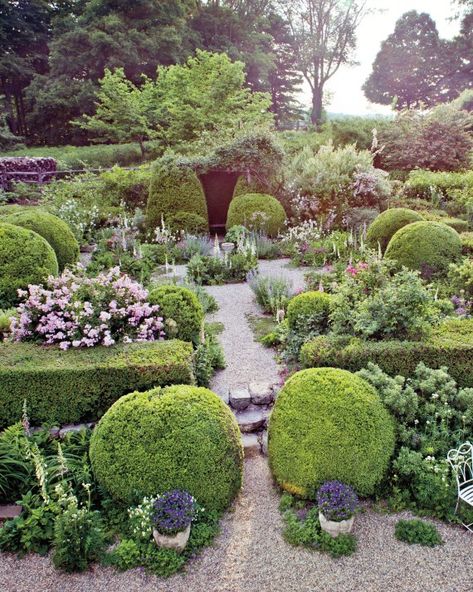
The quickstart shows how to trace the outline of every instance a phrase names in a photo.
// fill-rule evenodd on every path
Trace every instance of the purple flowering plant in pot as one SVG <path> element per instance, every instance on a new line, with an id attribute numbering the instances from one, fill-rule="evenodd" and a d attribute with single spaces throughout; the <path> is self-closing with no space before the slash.
<path id="1" fill-rule="evenodd" d="M 185 548 L 190 534 L 191 524 L 196 512 L 196 501 L 188 492 L 179 490 L 172 490 L 158 496 L 154 502 L 153 507 L 153 536 L 158 546 L 175 550 L 180 552 Z"/>
<path id="2" fill-rule="evenodd" d="M 353 527 L 355 514 L 359 506 L 359 500 L 353 488 L 337 480 L 325 482 L 320 488 L 317 494 L 317 500 L 319 511 L 319 519 L 321 528 L 333 537 L 339 536 L 338 534 L 351 532 Z"/>

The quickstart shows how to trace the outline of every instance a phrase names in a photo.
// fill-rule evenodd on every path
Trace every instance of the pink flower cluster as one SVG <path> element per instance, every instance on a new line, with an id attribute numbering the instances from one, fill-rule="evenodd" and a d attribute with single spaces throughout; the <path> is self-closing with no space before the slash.
<path id="1" fill-rule="evenodd" d="M 345 270 L 345 272 L 349 274 L 353 277 L 355 277 L 359 272 L 364 271 L 369 267 L 368 263 L 360 262 L 355 265 L 351 264 L 349 264 Z"/>
<path id="2" fill-rule="evenodd" d="M 149 304 L 146 300 L 149 294 L 141 285 L 125 275 L 116 267 L 93 278 L 85 277 L 80 270 L 75 273 L 67 269 L 59 278 L 49 277 L 45 286 L 30 285 L 27 291 L 23 290 L 18 294 L 25 299 L 18 307 L 19 319 L 12 319 L 11 329 L 13 338 L 17 341 L 31 341 L 47 344 L 59 344 L 60 349 L 67 349 L 71 347 L 92 347 L 98 345 L 110 346 L 118 342 L 129 343 L 136 341 L 153 341 L 164 337 L 162 317 L 158 316 L 159 306 Z"/>

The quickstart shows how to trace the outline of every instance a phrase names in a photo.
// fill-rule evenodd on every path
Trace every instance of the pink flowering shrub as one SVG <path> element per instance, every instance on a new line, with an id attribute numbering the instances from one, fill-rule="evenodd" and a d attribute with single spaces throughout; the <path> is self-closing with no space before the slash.
<path id="1" fill-rule="evenodd" d="M 45 286 L 41 285 L 30 285 L 27 291 L 23 290 L 18 293 L 24 300 L 18 307 L 19 319 L 12 319 L 11 329 L 13 338 L 17 341 L 32 341 L 48 345 L 59 344 L 60 349 L 67 349 L 71 347 L 92 347 L 98 345 L 110 346 L 118 342 L 129 343 L 136 341 L 153 341 L 164 337 L 162 317 L 158 316 L 159 305 L 152 305 L 147 302 L 148 292 L 138 283 L 120 272 L 118 267 L 92 278 L 85 277 L 81 270 L 75 273 L 67 269 L 59 278 L 49 277 Z"/>

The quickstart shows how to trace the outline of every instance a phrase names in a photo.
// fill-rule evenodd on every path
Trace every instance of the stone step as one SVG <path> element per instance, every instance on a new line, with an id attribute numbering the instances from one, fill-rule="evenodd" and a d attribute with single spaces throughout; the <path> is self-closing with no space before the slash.
<path id="1" fill-rule="evenodd" d="M 275 397 L 272 384 L 265 382 L 256 382 L 256 381 L 249 384 L 249 391 L 252 403 L 256 405 L 269 405 L 273 403 Z"/>
<path id="2" fill-rule="evenodd" d="M 261 451 L 261 447 L 260 440 L 258 435 L 254 433 L 242 433 L 242 442 L 244 450 L 244 454 L 245 458 L 249 458 L 260 455 Z"/>
<path id="3" fill-rule="evenodd" d="M 0 505 L 0 524 L 15 517 L 20 515 L 22 511 L 22 507 L 18 505 L 6 504 L 8 505 Z"/>
<path id="4" fill-rule="evenodd" d="M 251 401 L 251 396 L 249 391 L 246 387 L 238 386 L 234 387 L 230 390 L 229 399 L 230 406 L 234 409 L 238 411 L 242 411 L 246 409 L 250 405 Z"/>
<path id="5" fill-rule="evenodd" d="M 267 413 L 260 409 L 250 409 L 252 408 L 236 413 L 236 418 L 239 426 L 242 433 L 249 433 L 256 432 L 266 426 Z"/>

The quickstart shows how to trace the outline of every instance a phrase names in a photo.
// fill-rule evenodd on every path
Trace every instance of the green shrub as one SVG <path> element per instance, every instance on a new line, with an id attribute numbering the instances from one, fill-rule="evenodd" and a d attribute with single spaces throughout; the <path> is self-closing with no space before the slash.
<path id="1" fill-rule="evenodd" d="M 154 289 L 149 293 L 148 300 L 151 304 L 158 304 L 160 308 L 159 312 L 163 317 L 165 321 L 171 319 L 175 321 L 177 325 L 177 330 L 176 337 L 184 341 L 189 341 L 195 344 L 199 342 L 203 324 L 204 312 L 202 307 L 196 295 L 190 290 L 183 287 L 172 285 L 163 285 Z"/>
<path id="2" fill-rule="evenodd" d="M 32 422 L 60 424 L 77 422 L 84 419 L 97 419 L 121 396 L 134 390 L 150 388 L 157 385 L 193 383 L 192 362 L 192 345 L 175 340 L 161 342 L 139 343 L 120 346 L 63 350 L 26 343 L 0 343 L 0 426 L 11 425 L 21 417 L 25 398 Z"/>
<path id="3" fill-rule="evenodd" d="M 395 535 L 398 540 L 411 544 L 419 544 L 424 546 L 433 547 L 442 544 L 442 539 L 436 527 L 432 524 L 418 519 L 404 520 L 400 519 L 396 524 L 395 529 Z"/>
<path id="4" fill-rule="evenodd" d="M 227 229 L 237 225 L 242 225 L 250 229 L 263 232 L 267 235 L 271 237 L 277 236 L 284 226 L 286 215 L 283 207 L 277 199 L 267 194 L 249 193 L 250 194 L 240 195 L 232 199 L 229 207 L 226 224 Z"/>
<path id="5" fill-rule="evenodd" d="M 217 256 L 202 256 L 198 254 L 194 255 L 190 260 L 187 267 L 187 276 L 190 281 L 202 285 L 216 285 L 226 283 L 233 283 L 245 281 L 248 273 L 257 269 L 258 263 L 257 259 L 250 251 L 242 252 L 237 251 L 225 258 Z"/>
<path id="6" fill-rule="evenodd" d="M 155 495 L 173 489 L 182 489 L 191 493 L 204 508 L 220 511 L 226 509 L 241 487 L 243 455 L 239 429 L 233 414 L 221 399 L 211 391 L 203 388 L 179 385 L 140 393 L 136 392 L 123 397 L 112 406 L 97 425 L 91 438 L 90 453 L 93 470 L 98 481 L 114 498 L 128 502 L 136 501 L 146 495 Z"/>
<path id="7" fill-rule="evenodd" d="M 301 293 L 293 297 L 290 301 L 287 308 L 287 316 L 289 328 L 299 334 L 305 335 L 312 332 L 323 333 L 327 330 L 333 297 L 325 292 L 315 291 Z"/>
<path id="8" fill-rule="evenodd" d="M 366 237 L 367 244 L 374 249 L 378 249 L 378 243 L 383 253 L 384 253 L 393 235 L 401 228 L 414 222 L 422 221 L 423 217 L 415 211 L 404 208 L 393 208 L 385 211 L 376 217 L 368 229 Z"/>
<path id="9" fill-rule="evenodd" d="M 350 371 L 359 371 L 370 362 L 377 364 L 383 371 L 392 376 L 396 375 L 411 376 L 420 362 L 431 368 L 447 367 L 452 378 L 462 387 L 473 387 L 473 320 L 451 320 L 433 328 L 431 335 L 421 341 L 400 341 L 396 340 L 376 341 L 368 341 L 347 336 L 319 336 L 308 342 L 301 349 L 300 361 L 303 367 L 310 368 L 323 366 L 343 368 Z"/>
<path id="10" fill-rule="evenodd" d="M 425 215 L 425 220 L 433 221 L 445 224 L 453 229 L 459 233 L 462 233 L 468 231 L 469 225 L 467 221 L 459 218 L 444 216 L 427 215 L 429 214 Z"/>
<path id="11" fill-rule="evenodd" d="M 460 235 L 460 236 L 462 244 L 462 253 L 465 255 L 473 256 L 473 232 L 465 232 Z"/>
<path id="12" fill-rule="evenodd" d="M 45 239 L 55 251 L 59 268 L 59 272 L 62 272 L 66 266 L 76 263 L 79 257 L 79 245 L 73 233 L 67 224 L 58 217 L 46 212 L 34 209 L 30 209 L 9 215 L 2 220 L 4 222 L 25 228 L 34 231 Z"/>
<path id="13" fill-rule="evenodd" d="M 197 235 L 207 234 L 209 229 L 208 223 L 206 219 L 198 214 L 181 211 L 168 218 L 168 224 L 173 232 L 184 232 L 193 235 Z"/>
<path id="14" fill-rule="evenodd" d="M 248 181 L 245 175 L 240 175 L 235 185 L 233 194 L 233 198 L 241 195 L 245 195 L 254 193 L 263 194 L 267 193 L 268 187 L 261 183 L 256 179 L 254 178 Z"/>
<path id="15" fill-rule="evenodd" d="M 197 214 L 206 221 L 208 220 L 206 200 L 202 186 L 195 172 L 189 167 L 180 163 L 174 156 L 168 155 L 155 162 L 152 169 L 150 188 L 146 216 L 146 226 L 151 231 L 160 226 L 162 217 L 166 222 L 172 217 L 182 212 Z"/>
<path id="16" fill-rule="evenodd" d="M 362 495 L 372 494 L 384 475 L 394 448 L 394 427 L 392 419 L 383 406 L 375 390 L 365 381 L 346 371 L 333 368 L 317 368 L 297 372 L 288 380 L 279 394 L 269 422 L 269 461 L 274 477 L 283 489 L 303 497 L 312 495 L 317 487 L 325 481 L 335 479 L 351 485 Z"/>
<path id="17" fill-rule="evenodd" d="M 103 194 L 112 206 L 121 206 L 133 213 L 136 208 L 145 209 L 148 197 L 151 174 L 149 165 L 144 165 L 136 169 L 127 170 L 118 166 L 114 166 L 111 170 L 102 172 L 99 178 L 103 188 Z"/>
<path id="18" fill-rule="evenodd" d="M 435 276 L 446 276 L 450 263 L 453 263 L 460 258 L 462 246 L 460 237 L 456 231 L 446 225 L 435 222 L 422 221 L 409 224 L 396 232 L 389 243 L 385 254 L 386 258 L 394 260 L 401 266 L 420 271 L 423 276 L 427 278 Z"/>
<path id="19" fill-rule="evenodd" d="M 404 186 L 404 193 L 409 197 L 426 199 L 430 201 L 434 197 L 436 192 L 440 192 L 443 198 L 450 199 L 454 196 L 456 191 L 461 191 L 466 193 L 473 190 L 473 171 L 457 172 L 450 172 L 432 171 L 419 169 L 410 171 Z"/>
<path id="20" fill-rule="evenodd" d="M 468 299 L 473 297 L 473 260 L 469 258 L 465 258 L 461 263 L 451 265 L 448 277 L 449 283 L 449 287 L 455 294 L 460 294 L 463 290 Z"/>
<path id="21" fill-rule="evenodd" d="M 8 223 L 0 223 L 0 308 L 6 308 L 16 304 L 19 299 L 17 289 L 25 289 L 30 284 L 40 284 L 50 275 L 58 275 L 58 263 L 56 255 L 53 249 L 45 239 L 35 232 Z"/>

